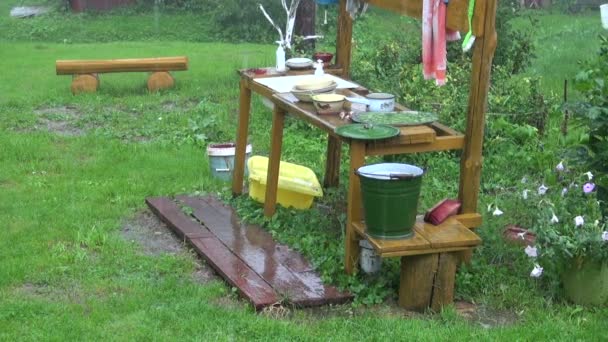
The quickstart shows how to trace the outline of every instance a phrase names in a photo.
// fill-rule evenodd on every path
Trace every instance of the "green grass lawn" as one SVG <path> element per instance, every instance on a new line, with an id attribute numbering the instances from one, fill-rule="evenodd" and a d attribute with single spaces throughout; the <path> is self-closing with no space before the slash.
<path id="1" fill-rule="evenodd" d="M 527 71 L 528 74 L 542 76 L 543 80 L 542 86 L 545 92 L 563 96 L 564 80 L 568 80 L 570 84 L 580 69 L 579 62 L 591 59 L 597 54 L 599 47 L 599 35 L 605 32 L 601 25 L 599 11 L 587 12 L 574 15 L 569 15 L 558 13 L 547 13 L 540 11 L 531 11 L 527 13 L 538 21 L 532 26 L 529 20 L 523 20 L 518 21 L 520 27 L 525 30 L 533 30 L 533 35 L 537 57 Z M 570 86 L 570 96 L 574 95 Z"/>
<path id="2" fill-rule="evenodd" d="M 166 38 L 161 41 L 97 43 L 64 43 L 59 40 L 27 42 L 0 40 L 0 57 L 3 67 L 0 98 L 0 222 L 4 223 L 0 247 L 0 340 L 284 340 L 466 340 L 477 337 L 486 340 L 598 340 L 605 336 L 607 309 L 585 309 L 543 297 L 542 286 L 527 278 L 528 271 L 517 270 L 499 235 L 504 222 L 488 219 L 482 233 L 486 244 L 476 252 L 475 262 L 457 278 L 457 297 L 476 302 L 485 309 L 476 320 L 465 320 L 450 307 L 440 314 L 406 316 L 391 303 L 396 291 L 394 280 L 383 283 L 392 300 L 369 307 L 342 307 L 317 311 L 295 310 L 287 318 L 275 319 L 255 313 L 221 281 L 199 282 L 192 278 L 196 257 L 191 253 L 147 255 L 138 244 L 126 240 L 121 233 L 122 226 L 145 209 L 145 197 L 198 192 L 229 194 L 228 185 L 211 179 L 203 148 L 207 142 L 234 139 L 238 96 L 236 68 L 270 65 L 273 60 L 274 46 L 185 42 Z M 96 94 L 72 96 L 69 90 L 70 77 L 54 75 L 55 59 L 169 56 L 188 55 L 191 70 L 176 73 L 177 87 L 158 94 L 149 94 L 144 90 L 145 73 L 101 75 L 101 87 Z M 307 165 L 320 174 L 323 168 L 323 137 L 312 129 L 291 120 L 287 122 L 283 159 Z M 452 191 L 456 164 L 451 155 L 439 154 L 425 162 L 430 166 L 429 183 L 444 191 Z M 251 137 L 256 154 L 268 154 L 270 112 L 254 97 Z M 289 210 L 290 221 L 280 217 L 274 224 L 285 224 L 284 230 L 297 230 L 313 244 L 324 236 L 305 233 L 309 216 L 319 221 L 320 212 L 294 214 Z M 488 158 L 484 175 L 488 182 L 510 177 L 505 170 L 510 160 Z M 445 193 L 436 191 L 424 204 L 432 203 Z M 482 195 L 482 207 L 494 200 L 492 194 Z"/>

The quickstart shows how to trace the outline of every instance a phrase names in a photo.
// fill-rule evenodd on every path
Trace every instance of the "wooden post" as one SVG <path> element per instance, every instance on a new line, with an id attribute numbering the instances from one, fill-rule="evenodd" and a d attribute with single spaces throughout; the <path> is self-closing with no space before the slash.
<path id="1" fill-rule="evenodd" d="M 484 20 L 484 34 L 476 40 L 473 55 L 472 77 L 469 100 L 464 149 L 461 159 L 461 170 L 459 188 L 459 198 L 462 203 L 461 213 L 473 213 L 477 212 L 478 197 L 482 163 L 482 153 L 485 118 L 492 62 L 497 42 L 495 27 L 495 17 L 497 0 L 487 0 Z"/>
<path id="2" fill-rule="evenodd" d="M 341 76 L 345 78 L 349 78 L 349 74 L 351 59 L 352 35 L 352 20 L 349 14 L 346 10 L 346 4 L 347 0 L 340 0 L 339 7 L 339 12 L 337 34 L 337 41 L 336 62 L 338 66 L 342 68 L 343 71 Z"/>
<path id="3" fill-rule="evenodd" d="M 239 111 L 238 124 L 236 138 L 235 158 L 233 175 L 232 190 L 234 196 L 240 195 L 242 193 L 244 172 L 246 155 L 246 150 L 251 101 L 251 89 L 249 88 L 248 81 L 243 77 L 241 77 L 240 84 L 240 94 Z"/>
<path id="4" fill-rule="evenodd" d="M 279 170 L 281 155 L 282 142 L 284 122 L 286 112 L 279 106 L 275 105 L 273 112 L 273 119 L 271 133 L 271 147 L 268 165 L 268 169 L 265 198 L 264 214 L 267 218 L 273 216 L 276 210 L 276 205 L 278 185 Z"/>
<path id="5" fill-rule="evenodd" d="M 150 92 L 154 92 L 165 89 L 168 89 L 174 86 L 174 78 L 169 72 L 165 71 L 158 71 L 150 74 L 147 83 L 147 87 Z"/>
<path id="6" fill-rule="evenodd" d="M 355 170 L 364 165 L 365 159 L 365 143 L 361 141 L 352 140 L 350 146 L 349 185 L 347 199 L 347 216 L 345 244 L 345 270 L 348 274 L 352 274 L 356 271 L 360 248 L 358 242 L 358 238 L 352 223 L 362 220 L 362 203 L 360 191 L 360 184 L 359 177 L 353 173 Z"/>
<path id="7" fill-rule="evenodd" d="M 460 253 L 456 252 L 449 253 L 439 253 L 437 270 L 433 284 L 432 298 L 430 304 L 431 309 L 437 312 L 441 310 L 443 306 L 452 304 L 454 299 L 454 293 L 455 277 L 457 265 L 460 259 Z"/>
<path id="8" fill-rule="evenodd" d="M 75 95 L 81 93 L 91 93 L 96 92 L 99 85 L 99 80 L 97 74 L 79 74 L 74 76 L 71 85 L 71 92 Z"/>
<path id="9" fill-rule="evenodd" d="M 400 306 L 409 310 L 422 311 L 428 309 L 432 299 L 433 289 L 433 283 L 438 265 L 438 254 L 426 254 L 422 255 L 408 256 L 401 258 L 401 266 L 399 292 L 399 297 L 398 301 Z"/>
<path id="10" fill-rule="evenodd" d="M 326 165 L 324 179 L 324 186 L 328 188 L 331 187 L 335 187 L 339 185 L 340 168 L 341 156 L 341 141 L 336 137 L 332 135 L 328 135 L 328 139 L 326 161 Z"/>

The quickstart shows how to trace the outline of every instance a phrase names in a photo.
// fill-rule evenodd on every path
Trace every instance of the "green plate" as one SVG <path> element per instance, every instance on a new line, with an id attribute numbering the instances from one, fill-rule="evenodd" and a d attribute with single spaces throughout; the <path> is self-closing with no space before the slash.
<path id="1" fill-rule="evenodd" d="M 397 136 L 400 134 L 400 130 L 396 127 L 385 125 L 352 124 L 341 126 L 335 129 L 335 133 L 343 137 L 360 140 L 376 140 L 385 139 Z"/>
<path id="2" fill-rule="evenodd" d="M 355 113 L 352 117 L 353 122 L 368 123 L 377 125 L 379 124 L 395 126 L 413 126 L 429 124 L 438 120 L 438 118 L 436 114 L 428 112 L 408 111 L 403 111 L 399 112 L 365 112 Z"/>

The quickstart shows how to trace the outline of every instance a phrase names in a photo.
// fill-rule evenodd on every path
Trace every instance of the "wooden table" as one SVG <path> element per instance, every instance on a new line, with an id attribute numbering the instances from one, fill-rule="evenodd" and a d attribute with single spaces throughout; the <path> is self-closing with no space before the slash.
<path id="1" fill-rule="evenodd" d="M 414 238 L 398 240 L 380 240 L 367 236 L 363 217 L 359 178 L 353 175 L 354 170 L 364 165 L 366 156 L 425 152 L 463 149 L 465 141 L 464 135 L 440 123 L 400 128 L 401 134 L 397 137 L 380 141 L 351 140 L 338 136 L 335 132 L 335 128 L 351 123 L 341 119 L 336 115 L 318 115 L 312 104 L 295 101 L 291 93 L 275 93 L 270 89 L 254 81 L 255 76 L 241 71 L 241 88 L 239 117 L 233 186 L 233 192 L 236 196 L 242 192 L 251 94 L 253 90 L 275 103 L 272 115 L 271 141 L 264 209 L 265 216 L 271 216 L 275 213 L 284 121 L 287 114 L 309 123 L 327 133 L 328 139 L 326 164 L 324 182 L 325 186 L 337 186 L 340 166 L 340 147 L 343 142 L 349 145 L 350 172 L 348 182 L 345 270 L 348 274 L 354 273 L 359 254 L 359 239 L 367 239 L 381 257 L 402 257 L 402 284 L 399 291 L 406 294 L 400 301 L 405 307 L 421 309 L 423 305 L 419 298 L 409 296 L 413 292 L 420 293 L 419 288 L 424 283 L 430 294 L 435 280 L 418 281 L 416 277 L 432 264 L 436 265 L 433 272 L 445 273 L 442 279 L 448 279 L 447 288 L 452 287 L 456 264 L 456 258 L 454 253 L 470 249 L 481 242 L 478 236 L 468 229 L 481 225 L 481 216 L 476 213 L 461 214 L 452 218 L 445 225 L 437 226 L 420 223 L 416 226 Z M 335 92 L 354 97 L 362 96 L 368 92 L 364 87 L 355 89 L 340 89 Z M 451 289 L 446 297 L 437 301 L 438 305 L 451 301 Z M 443 264 L 447 264 L 445 272 L 440 270 Z M 406 108 L 400 105 L 396 105 L 398 111 Z M 407 282 L 403 277 L 417 280 Z"/>

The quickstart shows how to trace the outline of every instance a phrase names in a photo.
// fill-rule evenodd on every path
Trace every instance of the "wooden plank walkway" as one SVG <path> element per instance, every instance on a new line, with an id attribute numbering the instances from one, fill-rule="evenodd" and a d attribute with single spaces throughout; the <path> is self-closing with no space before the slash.
<path id="1" fill-rule="evenodd" d="M 287 246 L 276 243 L 270 234 L 259 226 L 242 224 L 232 209 L 213 197 L 198 197 L 178 196 L 175 201 L 168 198 L 149 198 L 145 201 L 155 213 L 174 231 L 176 235 L 190 243 L 195 250 L 220 274 L 259 310 L 267 306 L 284 301 L 297 306 L 315 306 L 342 303 L 353 298 L 350 294 L 338 291 L 335 287 L 324 285 L 307 260 Z M 196 221 L 182 211 L 181 207 L 191 208 Z"/>

